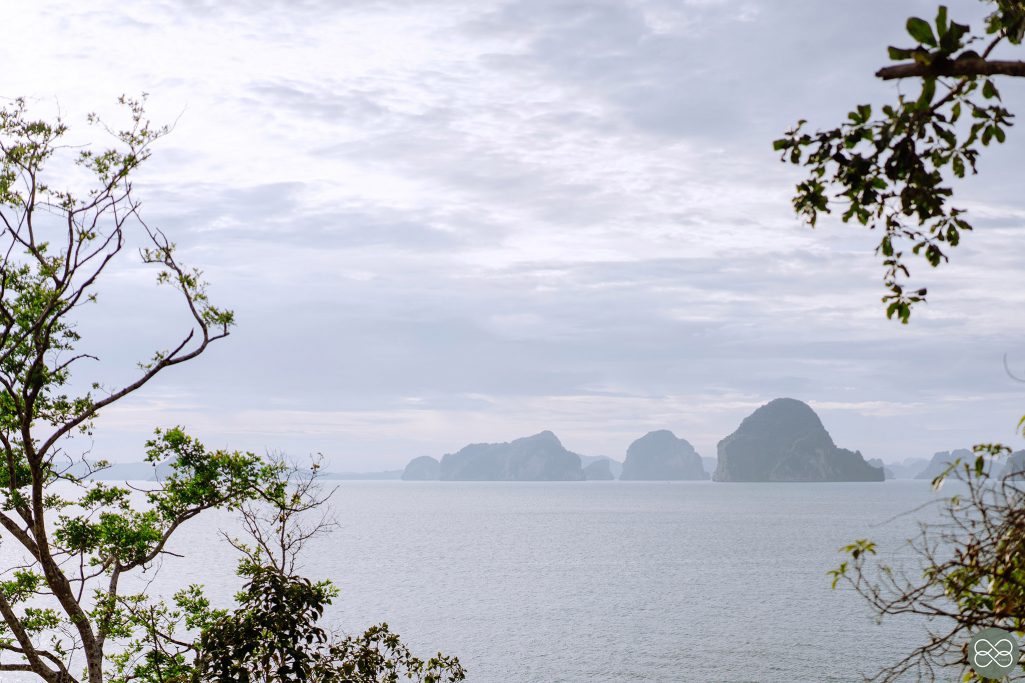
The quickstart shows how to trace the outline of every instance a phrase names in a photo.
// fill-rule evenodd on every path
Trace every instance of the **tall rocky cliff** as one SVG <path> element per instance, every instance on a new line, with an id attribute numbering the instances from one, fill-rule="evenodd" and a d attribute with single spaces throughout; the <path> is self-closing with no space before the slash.
<path id="1" fill-rule="evenodd" d="M 805 403 L 794 399 L 780 398 L 763 405 L 742 421 L 736 431 L 719 442 L 717 466 L 714 480 L 726 482 L 754 482 L 785 481 L 808 482 L 837 481 L 884 481 L 883 470 L 868 464 L 859 452 L 838 448 L 813 410 Z"/>

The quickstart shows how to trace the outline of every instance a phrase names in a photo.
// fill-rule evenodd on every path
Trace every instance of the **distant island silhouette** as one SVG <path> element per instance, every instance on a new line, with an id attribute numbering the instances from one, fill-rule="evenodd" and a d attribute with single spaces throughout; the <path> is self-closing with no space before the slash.
<path id="1" fill-rule="evenodd" d="M 738 429 L 718 443 L 718 465 L 713 479 L 723 482 L 769 482 L 884 481 L 884 470 L 867 463 L 860 452 L 837 447 L 812 408 L 802 401 L 789 398 L 780 398 L 763 405 L 742 421 Z"/>
<path id="2" fill-rule="evenodd" d="M 506 443 L 471 444 L 454 453 L 444 455 L 440 461 L 439 479 L 446 481 L 580 481 L 585 479 L 580 456 L 566 449 L 552 431 L 543 432 Z"/>
<path id="3" fill-rule="evenodd" d="M 884 481 L 884 468 L 867 463 L 860 452 L 838 448 L 811 407 L 796 399 L 780 398 L 760 407 L 744 420 L 735 432 L 719 442 L 714 480 L 719 481 Z M 581 456 L 568 451 L 550 430 L 507 443 L 472 444 L 439 459 L 424 456 L 413 459 L 402 474 L 403 480 L 494 481 L 555 481 L 612 480 L 612 459 L 591 458 L 585 467 Z M 633 442 L 627 450 L 619 479 L 626 481 L 689 481 L 710 479 L 705 467 L 711 459 L 702 458 L 689 442 L 664 429 L 650 432 Z"/>
<path id="4" fill-rule="evenodd" d="M 716 458 L 701 456 L 689 442 L 667 429 L 652 430 L 631 443 L 622 462 L 607 456 L 580 455 L 565 448 L 554 432 L 547 430 L 508 442 L 471 444 L 438 458 L 427 455 L 416 456 L 402 469 L 367 472 L 320 472 L 325 480 L 484 481 L 698 481 L 711 479 L 717 482 L 821 482 L 833 481 L 874 482 L 886 479 L 933 479 L 955 458 L 971 457 L 971 451 L 960 449 L 935 453 L 931 460 L 912 458 L 884 464 L 878 457 L 867 461 L 860 452 L 837 447 L 814 410 L 807 403 L 791 398 L 777 398 L 759 407 L 742 421 L 736 430 L 718 443 Z M 152 481 L 165 478 L 171 471 L 169 463 L 116 463 L 91 475 L 84 471 L 74 473 L 95 480 L 121 480 Z M 1018 472 L 1018 477 L 1025 477 L 1025 450 L 1013 454 L 998 474 Z"/>
<path id="5" fill-rule="evenodd" d="M 628 447 L 621 477 L 622 480 L 709 480 L 709 474 L 705 471 L 702 459 L 689 442 L 678 437 L 670 430 L 659 430 L 650 432 L 635 441 Z"/>

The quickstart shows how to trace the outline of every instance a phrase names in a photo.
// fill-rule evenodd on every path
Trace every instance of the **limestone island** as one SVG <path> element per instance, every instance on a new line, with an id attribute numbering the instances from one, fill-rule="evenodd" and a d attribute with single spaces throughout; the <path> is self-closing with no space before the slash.
<path id="1" fill-rule="evenodd" d="M 401 479 L 405 481 L 433 481 L 440 479 L 440 462 L 435 458 L 428 456 L 420 456 L 410 461 L 402 472 Z"/>
<path id="2" fill-rule="evenodd" d="M 957 449 L 950 451 L 936 452 L 926 467 L 913 478 L 920 480 L 932 480 L 947 470 L 951 463 L 958 459 L 962 462 L 970 462 L 975 459 L 972 451 L 968 449 Z"/>
<path id="3" fill-rule="evenodd" d="M 1000 476 L 1009 479 L 1021 479 L 1025 478 L 1025 450 L 1019 450 L 1010 454 Z"/>
<path id="4" fill-rule="evenodd" d="M 859 452 L 837 447 L 814 411 L 804 402 L 788 398 L 780 398 L 763 405 L 742 421 L 737 430 L 719 442 L 717 450 L 718 456 L 714 480 L 722 482 L 816 482 L 839 481 L 861 482 L 885 480 L 883 469 L 868 464 Z"/>
<path id="5" fill-rule="evenodd" d="M 620 479 L 639 481 L 694 480 L 705 480 L 709 478 L 701 457 L 689 442 L 677 436 L 669 430 L 660 430 L 650 432 L 632 443 L 628 448 Z"/>
<path id="6" fill-rule="evenodd" d="M 611 460 L 606 458 L 601 458 L 593 461 L 583 467 L 583 472 L 585 480 L 592 481 L 610 481 L 616 478 L 611 468 Z"/>
<path id="7" fill-rule="evenodd" d="M 586 477 L 579 455 L 566 449 L 551 431 L 544 431 L 535 435 L 518 439 L 507 443 L 485 443 L 468 445 L 457 452 L 444 455 L 440 462 L 427 456 L 416 458 L 408 464 L 401 477 L 405 480 L 484 481 L 579 481 L 592 478 L 596 479 L 611 478 L 608 463 L 589 469 Z"/>

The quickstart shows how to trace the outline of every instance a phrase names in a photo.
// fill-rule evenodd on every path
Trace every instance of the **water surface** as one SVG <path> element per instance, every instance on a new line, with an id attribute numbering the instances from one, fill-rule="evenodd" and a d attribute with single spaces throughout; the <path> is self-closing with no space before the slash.
<path id="1" fill-rule="evenodd" d="M 917 645 L 924 636 L 921 626 L 896 620 L 878 626 L 862 600 L 850 591 L 832 591 L 826 572 L 840 561 L 838 547 L 857 538 L 872 537 L 891 565 L 908 552 L 903 543 L 929 511 L 886 521 L 935 497 L 927 482 L 816 484 L 747 484 L 612 482 L 541 483 L 342 481 L 331 501 L 341 526 L 309 549 L 303 571 L 312 578 L 331 578 L 343 594 L 326 619 L 348 633 L 385 620 L 420 653 L 444 652 L 458 655 L 468 669 L 470 683 L 625 683 L 631 681 L 858 681 Z M 170 548 L 185 557 L 166 559 L 148 589 L 161 594 L 193 581 L 206 583 L 216 603 L 226 605 L 239 584 L 234 574 L 235 553 L 219 536 L 219 530 L 232 527 L 232 516 L 217 513 L 188 523 Z"/>

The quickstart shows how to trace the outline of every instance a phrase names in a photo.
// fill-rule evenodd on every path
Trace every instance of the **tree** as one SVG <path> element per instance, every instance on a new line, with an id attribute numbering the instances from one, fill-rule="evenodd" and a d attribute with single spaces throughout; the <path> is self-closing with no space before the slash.
<path id="1" fill-rule="evenodd" d="M 356 637 L 329 633 L 319 623 L 338 591 L 329 581 L 312 581 L 296 574 L 296 565 L 308 541 L 335 526 L 327 515 L 309 521 L 309 515 L 318 511 L 328 498 L 317 486 L 318 462 L 307 472 L 278 459 L 274 461 L 286 482 L 285 494 L 242 505 L 241 512 L 246 538 L 224 537 L 242 553 L 237 573 L 246 579 L 233 610 L 212 609 L 200 586 L 193 585 L 175 595 L 173 607 L 138 596 L 124 602 L 124 616 L 139 625 L 135 638 L 113 657 L 112 683 L 144 682 L 149 683 L 389 683 L 459 683 L 466 675 L 458 659 L 438 653 L 426 661 L 416 656 L 386 624 L 375 625 Z M 177 633 L 190 629 L 199 633 L 195 639 L 182 639 Z"/>
<path id="2" fill-rule="evenodd" d="M 238 598 L 238 607 L 230 612 L 203 616 L 205 626 L 197 642 L 192 679 L 195 683 L 255 682 L 259 683 L 396 683 L 401 680 L 419 683 L 459 683 L 466 675 L 458 659 L 438 653 L 427 661 L 415 656 L 386 623 L 373 626 L 358 636 L 331 635 L 317 624 L 338 591 L 328 581 L 313 582 L 294 573 L 297 561 L 307 542 L 333 525 L 326 517 L 308 524 L 303 517 L 318 509 L 327 498 L 320 495 L 315 482 L 318 469 L 314 467 L 311 476 L 294 477 L 288 498 L 270 505 L 247 505 L 243 510 L 244 525 L 252 543 L 230 538 L 230 542 L 243 553 L 238 572 L 248 580 Z"/>
<path id="3" fill-rule="evenodd" d="M 0 468 L 1 524 L 6 541 L 19 544 L 26 562 L 8 571 L 0 587 L 0 613 L 3 617 L 0 671 L 31 671 L 45 681 L 76 681 L 69 668 L 76 654 L 84 660 L 88 682 L 102 682 L 105 647 L 120 627 L 117 604 L 122 576 L 152 563 L 164 550 L 169 537 L 186 521 L 209 508 L 235 506 L 274 476 L 253 454 L 208 451 L 176 428 L 160 432 L 146 445 L 149 462 L 170 461 L 174 472 L 160 487 L 145 494 L 146 509 L 135 506 L 128 488 L 86 483 L 84 477 L 107 464 L 70 455 L 75 434 L 89 434 L 100 411 L 141 388 L 169 368 L 196 358 L 213 342 L 227 336 L 234 320 L 231 312 L 211 305 L 200 272 L 182 267 L 165 235 L 142 222 L 132 186 L 132 174 L 149 158 L 151 145 L 168 130 L 151 126 L 144 113 L 143 100 L 121 99 L 130 119 L 127 128 L 114 132 L 93 115 L 89 120 L 111 132 L 110 147 L 75 149 L 64 142 L 68 126 L 29 118 L 23 99 L 0 110 L 0 211 L 3 257 L 0 273 L 0 443 L 4 460 Z M 176 288 L 191 316 L 192 328 L 167 350 L 156 352 L 132 383 L 106 389 L 98 383 L 77 396 L 67 393 L 73 370 L 92 356 L 79 352 L 75 316 L 97 297 L 97 284 L 114 259 L 123 251 L 129 231 L 145 235 L 142 260 L 156 268 L 159 281 Z M 71 160 L 89 181 L 79 192 L 61 186 L 49 168 Z"/>
<path id="4" fill-rule="evenodd" d="M 917 255 L 936 268 L 972 227 L 966 212 L 950 205 L 953 181 L 976 171 L 980 148 L 1004 141 L 1013 116 L 1002 104 L 994 76 L 1025 76 L 1025 62 L 990 59 L 1000 44 L 1021 45 L 1025 32 L 1025 3 L 1021 0 L 983 0 L 992 6 L 983 35 L 974 33 L 968 25 L 949 21 L 947 8 L 940 5 L 933 23 L 913 16 L 906 23 L 907 32 L 917 44 L 911 48 L 889 47 L 889 58 L 900 63 L 880 69 L 875 75 L 883 80 L 914 78 L 922 83 L 917 99 L 899 97 L 875 118 L 870 104 L 858 105 L 841 126 L 812 134 L 804 131 L 804 120 L 773 144 L 785 162 L 804 166 L 809 174 L 797 187 L 793 202 L 796 212 L 814 227 L 821 214 L 842 208 L 842 220 L 881 230 L 877 253 L 883 259 L 886 315 L 907 324 L 914 306 L 925 301 L 927 290 L 909 287 L 909 263 Z M 902 614 L 924 618 L 929 625 L 929 640 L 875 676 L 889 682 L 913 673 L 920 680 L 931 680 L 946 667 L 968 667 L 967 636 L 991 625 L 1025 634 L 1025 473 L 1002 467 L 999 460 L 1011 450 L 1000 444 L 979 444 L 972 462 L 956 461 L 932 483 L 937 488 L 950 476 L 964 483 L 964 491 L 943 501 L 942 521 L 922 524 L 919 536 L 910 542 L 919 562 L 912 567 L 878 564 L 876 544 L 863 538 L 841 549 L 850 557 L 832 572 L 834 588 L 842 581 L 866 598 L 879 617 Z M 975 672 L 968 669 L 963 680 L 978 680 Z M 980 43 L 981 53 L 969 47 Z"/>
<path id="5" fill-rule="evenodd" d="M 975 446 L 977 455 L 973 462 L 957 462 L 933 482 L 936 487 L 948 476 L 964 484 L 963 491 L 942 501 L 940 520 L 921 524 L 919 534 L 908 542 L 917 560 L 910 565 L 893 566 L 876 562 L 878 549 L 872 541 L 861 539 L 841 549 L 851 557 L 832 572 L 834 589 L 841 580 L 866 599 L 878 616 L 911 615 L 925 620 L 930 627 L 925 642 L 876 674 L 877 681 L 900 681 L 913 674 L 915 680 L 934 680 L 945 667 L 964 667 L 968 664 L 967 640 L 986 627 L 997 627 L 1021 634 L 1025 632 L 1025 471 L 1015 467 L 1003 472 L 1000 458 L 1010 449 L 996 444 Z M 980 680 L 969 668 L 963 680 Z"/>
<path id="6" fill-rule="evenodd" d="M 918 17 L 907 20 L 907 31 L 918 44 L 912 48 L 889 47 L 890 59 L 914 61 L 880 69 L 876 75 L 882 79 L 919 78 L 923 84 L 917 100 L 899 96 L 896 103 L 882 106 L 882 116 L 874 117 L 871 104 L 859 104 L 839 127 L 810 134 L 804 131 L 804 119 L 773 144 L 784 160 L 807 168 L 809 176 L 798 185 L 793 202 L 796 212 L 814 228 L 821 213 L 841 208 L 843 222 L 854 221 L 881 232 L 876 254 L 883 256 L 886 314 L 907 323 L 914 305 L 925 300 L 926 289 L 909 288 L 909 250 L 935 267 L 948 260 L 948 254 L 973 227 L 963 210 L 949 205 L 951 179 L 975 173 L 980 147 L 1005 140 L 1014 115 L 1002 106 L 993 75 L 1025 76 L 1025 62 L 988 60 L 989 56 L 1004 42 L 1019 46 L 1025 33 L 1025 3 L 1020 0 L 982 0 L 997 6 L 987 19 L 985 36 L 973 34 L 969 26 L 949 21 L 946 7 L 940 7 L 933 25 Z M 981 54 L 968 47 L 986 40 Z"/>
<path id="7" fill-rule="evenodd" d="M 250 581 L 236 612 L 214 610 L 198 585 L 177 593 L 170 602 L 124 589 L 126 576 L 152 566 L 168 551 L 168 542 L 185 523 L 211 508 L 245 512 L 257 501 L 278 511 L 308 510 L 310 490 L 285 462 L 236 451 L 210 450 L 178 427 L 158 429 L 146 445 L 146 461 L 168 465 L 171 473 L 145 491 L 96 481 L 89 477 L 109 464 L 75 451 L 82 437 L 89 437 L 100 411 L 142 388 L 167 369 L 199 357 L 213 342 L 227 337 L 234 322 L 232 311 L 212 305 L 201 272 L 179 263 L 173 242 L 142 219 L 132 185 L 133 174 L 150 156 L 151 145 L 169 131 L 147 120 L 142 99 L 120 98 L 129 123 L 117 130 L 92 115 L 88 120 L 111 135 L 107 148 L 69 146 L 66 124 L 31 118 L 21 98 L 0 109 L 0 453 L 0 534 L 6 550 L 17 547 L 23 560 L 0 571 L 0 672 L 29 672 L 46 683 L 205 680 L 203 663 L 224 655 L 213 644 L 226 643 L 227 617 L 258 620 L 295 619 L 298 628 L 277 634 L 279 644 L 296 650 L 308 646 L 309 626 L 335 594 L 329 584 L 309 582 L 292 574 L 292 567 L 272 562 L 266 537 L 253 536 L 258 547 L 239 568 Z M 81 350 L 76 322 L 100 292 L 99 286 L 112 263 L 138 241 L 142 262 L 155 268 L 158 283 L 176 289 L 191 325 L 178 339 L 140 364 L 137 377 L 125 386 L 108 387 L 94 381 L 88 390 L 73 392 L 72 377 L 93 356 Z M 258 669 L 261 644 L 249 642 L 241 663 Z M 279 536 L 283 558 L 303 544 L 300 536 Z M 402 661 L 385 658 L 381 670 L 398 670 Z M 461 676 L 457 661 L 445 659 L 436 669 L 451 667 Z"/>

